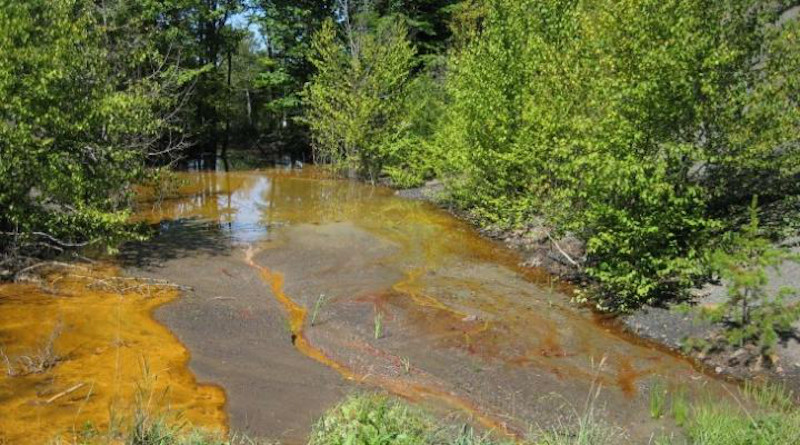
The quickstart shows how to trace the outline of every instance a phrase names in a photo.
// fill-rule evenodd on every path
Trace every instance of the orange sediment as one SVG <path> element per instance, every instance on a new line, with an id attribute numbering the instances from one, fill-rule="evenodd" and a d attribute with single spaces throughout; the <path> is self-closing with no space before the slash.
<path id="1" fill-rule="evenodd" d="M 106 430 L 114 420 L 124 428 L 129 423 L 137 390 L 152 401 L 146 408 L 154 412 L 180 413 L 181 419 L 203 428 L 226 431 L 225 394 L 221 388 L 198 383 L 188 368 L 189 352 L 171 332 L 152 318 L 153 309 L 177 298 L 178 291 L 166 288 L 142 288 L 121 292 L 89 286 L 116 275 L 113 269 L 91 270 L 92 280 L 63 274 L 51 277 L 54 288 L 48 292 L 33 284 L 0 284 L 0 348 L 5 354 L 0 363 L 0 443 L 27 444 L 43 444 L 58 437 L 71 441 L 88 425 L 100 431 Z M 26 373 L 25 358 L 39 356 L 51 336 L 54 356 L 60 357 L 53 366 L 41 372 Z"/>
<path id="2" fill-rule="evenodd" d="M 274 296 L 283 307 L 287 315 L 293 343 L 300 353 L 338 372 L 343 378 L 379 387 L 393 394 L 415 402 L 430 400 L 441 403 L 451 408 L 456 409 L 474 418 L 479 424 L 488 429 L 497 431 L 509 437 L 521 439 L 523 435 L 510 427 L 507 423 L 484 412 L 474 402 L 432 385 L 371 374 L 361 374 L 345 364 L 335 360 L 310 342 L 304 332 L 304 327 L 307 311 L 303 306 L 293 301 L 283 290 L 284 275 L 256 263 L 253 258 L 255 251 L 251 248 L 246 251 L 246 262 L 259 271 L 261 276 L 269 285 Z"/>

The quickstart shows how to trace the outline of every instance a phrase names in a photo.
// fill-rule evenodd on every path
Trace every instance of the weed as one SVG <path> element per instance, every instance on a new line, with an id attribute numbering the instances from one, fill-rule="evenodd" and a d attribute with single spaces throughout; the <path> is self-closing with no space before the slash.
<path id="1" fill-rule="evenodd" d="M 758 404 L 758 406 L 764 409 L 773 409 L 784 412 L 788 412 L 795 409 L 794 397 L 794 393 L 786 388 L 785 385 L 776 383 L 746 381 L 741 390 L 742 395 Z"/>
<path id="2" fill-rule="evenodd" d="M 396 400 L 381 395 L 357 395 L 350 397 L 329 412 L 319 420 L 312 430 L 309 445 L 353 444 L 372 445 L 394 444 L 401 445 L 427 445 L 429 436 L 433 430 L 433 422 L 422 413 Z"/>
<path id="3" fill-rule="evenodd" d="M 55 367 L 62 358 L 55 352 L 55 343 L 61 334 L 62 330 L 62 325 L 59 321 L 53 329 L 45 342 L 37 349 L 30 353 L 17 356 L 12 358 L 7 355 L 4 350 L 0 349 L 0 355 L 5 363 L 7 377 L 19 377 L 34 374 L 38 374 L 43 373 Z"/>
<path id="4" fill-rule="evenodd" d="M 318 315 L 323 305 L 327 302 L 327 298 L 325 294 L 320 294 L 315 303 L 313 307 L 310 323 L 312 327 L 314 326 Z"/>
<path id="5" fill-rule="evenodd" d="M 622 431 L 607 424 L 598 418 L 595 408 L 602 389 L 599 378 L 606 361 L 605 355 L 597 364 L 593 363 L 592 366 L 596 373 L 593 380 L 582 410 L 573 409 L 573 417 L 561 422 L 555 427 L 543 432 L 537 445 L 615 445 L 625 442 Z"/>
<path id="6" fill-rule="evenodd" d="M 671 393 L 671 413 L 675 421 L 678 426 L 685 426 L 690 414 L 690 406 L 687 397 L 687 393 L 685 388 L 681 387 Z"/>
<path id="7" fill-rule="evenodd" d="M 662 381 L 655 381 L 650 389 L 649 400 L 649 407 L 650 415 L 654 420 L 662 417 L 665 411 L 666 401 L 666 388 Z"/>
<path id="8" fill-rule="evenodd" d="M 383 337 L 383 315 L 381 311 L 376 311 L 374 318 L 374 336 L 376 340 Z"/>
<path id="9" fill-rule="evenodd" d="M 749 412 L 743 408 L 719 403 L 706 402 L 694 408 L 692 418 L 686 428 L 692 444 L 697 445 L 767 445 L 800 443 L 800 411 L 796 410 L 790 413 L 764 412 Z"/>
<path id="10" fill-rule="evenodd" d="M 411 374 L 412 366 L 409 358 L 407 357 L 403 357 L 400 359 L 403 370 L 406 375 L 410 375 Z"/>

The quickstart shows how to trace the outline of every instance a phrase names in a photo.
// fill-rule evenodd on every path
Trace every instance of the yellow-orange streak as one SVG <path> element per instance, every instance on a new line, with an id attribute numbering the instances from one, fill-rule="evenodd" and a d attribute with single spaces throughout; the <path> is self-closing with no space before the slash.
<path id="1" fill-rule="evenodd" d="M 306 309 L 287 296 L 284 291 L 284 275 L 258 264 L 253 259 L 255 253 L 254 249 L 250 248 L 246 252 L 245 258 L 248 265 L 258 270 L 262 278 L 270 285 L 273 295 L 284 308 L 287 314 L 294 345 L 301 353 L 338 372 L 343 378 L 380 387 L 395 395 L 417 402 L 427 399 L 434 399 L 456 409 L 464 412 L 476 419 L 479 424 L 488 429 L 498 431 L 507 436 L 518 439 L 522 439 L 522 434 L 508 426 L 506 422 L 496 419 L 485 414 L 471 401 L 435 387 L 418 383 L 410 383 L 370 374 L 364 375 L 359 374 L 346 365 L 335 360 L 326 355 L 322 350 L 312 344 L 305 335 L 304 326 L 307 313 Z"/>

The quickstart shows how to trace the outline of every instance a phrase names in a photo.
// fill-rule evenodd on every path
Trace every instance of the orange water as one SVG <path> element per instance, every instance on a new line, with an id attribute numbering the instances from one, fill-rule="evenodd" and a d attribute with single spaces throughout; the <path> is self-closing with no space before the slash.
<path id="1" fill-rule="evenodd" d="M 171 332 L 152 319 L 153 309 L 178 297 L 175 289 L 147 286 L 119 293 L 117 289 L 136 284 L 126 281 L 112 289 L 101 282 L 119 274 L 114 268 L 95 268 L 91 270 L 77 269 L 48 274 L 46 289 L 34 284 L 6 284 L 0 286 L 0 343 L 14 370 L 18 368 L 17 357 L 34 355 L 56 331 L 53 352 L 61 358 L 52 368 L 40 373 L 16 376 L 8 375 L 8 363 L 0 363 L 0 443 L 19 444 L 43 444 L 60 437 L 68 441 L 75 440 L 88 426 L 105 431 L 112 422 L 125 426 L 130 423 L 137 392 L 142 396 L 142 408 L 186 421 L 200 427 L 219 430 L 226 430 L 225 393 L 216 386 L 199 384 L 188 370 L 189 353 Z"/>

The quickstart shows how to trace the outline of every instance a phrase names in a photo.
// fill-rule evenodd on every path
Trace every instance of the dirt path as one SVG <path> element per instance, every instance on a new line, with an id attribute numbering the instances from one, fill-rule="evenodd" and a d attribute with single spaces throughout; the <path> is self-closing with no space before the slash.
<path id="1" fill-rule="evenodd" d="M 584 412 L 586 400 L 591 400 L 599 416 L 628 431 L 631 443 L 647 443 L 653 433 L 673 430 L 671 425 L 651 420 L 647 407 L 649 387 L 658 382 L 696 394 L 720 391 L 720 383 L 706 377 L 682 359 L 627 341 L 572 306 L 557 286 L 535 271 L 519 269 L 514 253 L 482 238 L 464 224 L 426 204 L 395 198 L 390 191 L 350 182 L 323 180 L 313 173 L 261 172 L 187 174 L 181 196 L 141 214 L 152 221 L 165 220 L 160 238 L 126 250 L 122 257 L 131 272 L 168 279 L 196 289 L 180 300 L 160 309 L 156 317 L 171 328 L 192 353 L 191 366 L 201 380 L 217 383 L 226 390 L 232 429 L 301 444 L 315 419 L 350 390 L 379 389 L 422 403 L 442 413 L 512 436 L 523 435 L 532 428 L 553 426 Z"/>

